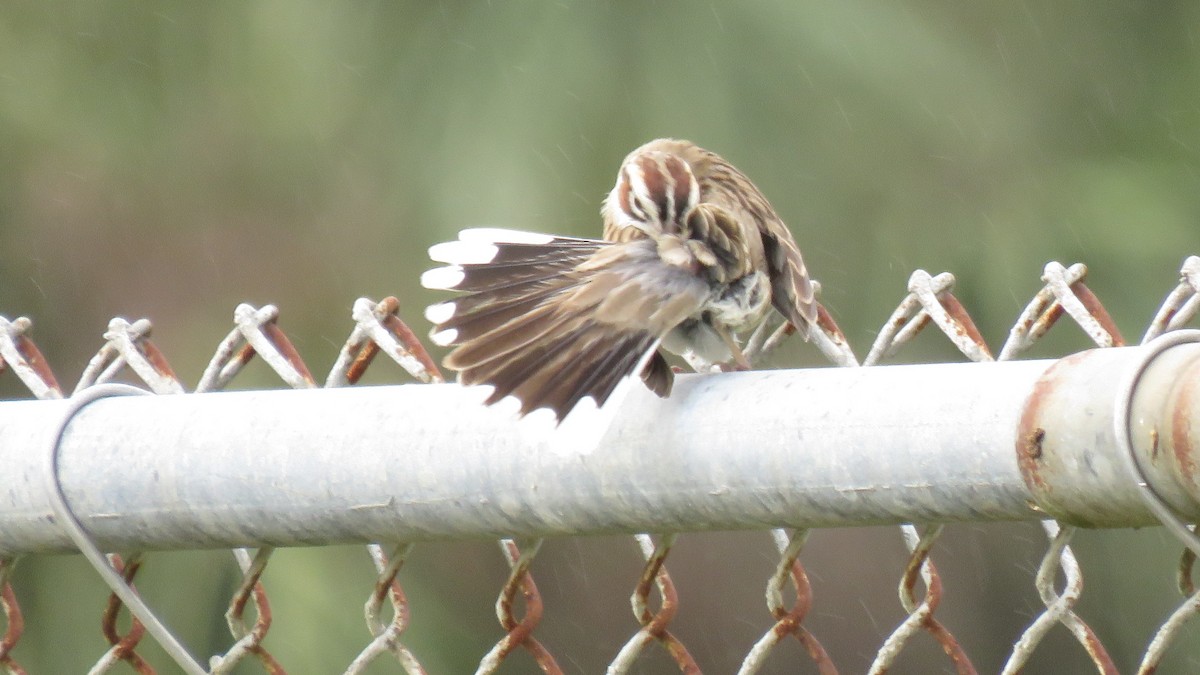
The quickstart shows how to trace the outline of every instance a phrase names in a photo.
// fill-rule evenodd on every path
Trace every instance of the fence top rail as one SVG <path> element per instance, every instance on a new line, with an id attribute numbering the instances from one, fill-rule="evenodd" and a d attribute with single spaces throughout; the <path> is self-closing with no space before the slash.
<path id="1" fill-rule="evenodd" d="M 1140 526 L 1158 522 L 1144 505 L 1112 439 L 1110 408 L 1115 384 L 1144 347 L 1097 350 L 1062 360 L 771 371 L 681 377 L 676 393 L 665 402 L 634 388 L 601 439 L 591 431 L 514 422 L 506 413 L 478 405 L 476 392 L 450 384 L 108 398 L 88 404 L 71 419 L 59 447 L 59 477 L 72 508 L 105 549 L 155 549 L 512 536 L 1026 519 L 1054 509 L 1058 517 L 1098 526 Z M 68 540 L 52 526 L 44 479 L 48 433 L 67 411 L 69 400 L 0 402 L 0 463 L 12 477 L 0 497 L 0 555 L 72 549 Z M 1200 345 L 1183 345 L 1145 382 L 1159 391 L 1140 396 L 1139 410 L 1172 419 L 1176 376 L 1200 365 Z M 1174 506 L 1195 515 L 1198 498 L 1176 488 Z"/>

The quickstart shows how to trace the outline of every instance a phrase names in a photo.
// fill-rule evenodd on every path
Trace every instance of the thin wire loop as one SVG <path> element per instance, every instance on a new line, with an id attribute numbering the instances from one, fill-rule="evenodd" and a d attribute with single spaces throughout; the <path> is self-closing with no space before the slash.
<path id="1" fill-rule="evenodd" d="M 1118 387 L 1113 416 L 1114 438 L 1125 466 L 1137 480 L 1141 498 L 1162 524 L 1195 554 L 1200 555 L 1200 539 L 1153 488 L 1137 460 L 1133 444 L 1130 420 L 1136 388 L 1142 376 L 1156 357 L 1166 350 L 1182 344 L 1200 342 L 1200 329 L 1171 331 L 1142 345 L 1144 350 Z"/>
<path id="2" fill-rule="evenodd" d="M 62 485 L 58 465 L 61 442 L 70 423 L 86 406 L 102 398 L 133 395 L 147 395 L 149 391 L 127 384 L 107 383 L 93 386 L 72 396 L 65 414 L 54 429 L 47 455 L 46 485 L 54 515 L 66 533 L 105 582 L 145 627 L 173 660 L 189 675 L 206 675 L 207 671 L 190 655 L 186 649 L 145 603 L 124 581 L 122 577 L 110 564 L 68 504 Z"/>

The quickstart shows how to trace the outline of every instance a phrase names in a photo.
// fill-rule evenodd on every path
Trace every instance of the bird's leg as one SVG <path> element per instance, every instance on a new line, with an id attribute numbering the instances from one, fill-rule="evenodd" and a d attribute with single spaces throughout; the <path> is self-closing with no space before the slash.
<path id="1" fill-rule="evenodd" d="M 732 356 L 734 366 L 736 370 L 747 371 L 751 369 L 751 364 L 737 344 L 731 333 L 723 326 L 714 326 L 714 328 L 729 350 Z"/>
<path id="2" fill-rule="evenodd" d="M 781 338 L 778 333 L 788 325 L 787 321 L 783 318 L 783 325 L 775 326 L 777 319 L 782 319 L 781 315 L 775 310 L 771 310 L 758 325 L 746 342 L 743 352 L 747 360 L 753 364 L 762 358 L 777 345 Z"/>

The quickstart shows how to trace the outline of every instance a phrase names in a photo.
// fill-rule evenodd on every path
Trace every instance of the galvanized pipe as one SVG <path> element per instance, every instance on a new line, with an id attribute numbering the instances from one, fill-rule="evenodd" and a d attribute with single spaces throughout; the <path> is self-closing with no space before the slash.
<path id="1" fill-rule="evenodd" d="M 1136 464 L 1156 499 L 1190 521 L 1200 516 L 1200 344 L 1193 343 L 1164 349 L 1149 362 L 1131 390 L 1124 390 L 1130 375 L 1142 365 L 1142 355 L 1149 347 L 1092 350 L 1060 359 L 1041 377 L 1027 403 L 1018 434 L 1018 456 L 1024 476 L 1039 507 L 1059 520 L 1083 527 L 1128 527 L 1153 522 L 1141 490 L 1135 489 L 1141 479 L 1121 457 L 1120 435 L 1127 435 Z M 1128 424 L 1114 424 L 1114 405 L 1121 399 L 1130 399 Z"/>
<path id="2" fill-rule="evenodd" d="M 1052 514 L 1067 521 L 1109 527 L 1142 526 L 1158 522 L 1137 496 L 1136 479 L 1125 470 L 1112 437 L 1113 384 L 1140 353 L 1136 347 L 1090 351 L 1064 360 L 753 372 L 681 377 L 665 402 L 638 388 L 624 400 L 604 437 L 579 440 L 565 431 L 538 435 L 494 409 L 481 408 L 475 393 L 451 384 L 124 397 L 92 401 L 70 421 L 59 448 L 59 478 L 72 509 L 104 549 L 162 549 L 571 534 L 1024 519 Z M 1144 456 L 1146 473 L 1185 517 L 1200 515 L 1195 469 L 1200 459 L 1200 345 L 1181 345 L 1155 358 L 1139 382 L 1133 408 L 1135 451 Z M 54 427 L 63 420 L 69 401 L 0 402 L 0 555 L 74 549 L 51 515 L 45 468 Z"/>

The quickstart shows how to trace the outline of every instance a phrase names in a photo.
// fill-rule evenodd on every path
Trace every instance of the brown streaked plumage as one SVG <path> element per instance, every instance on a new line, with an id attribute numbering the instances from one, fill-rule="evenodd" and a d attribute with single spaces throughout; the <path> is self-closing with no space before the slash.
<path id="1" fill-rule="evenodd" d="M 736 342 L 736 334 L 757 326 L 773 306 L 805 337 L 816 322 L 818 308 L 804 263 L 789 230 L 750 179 L 720 157 L 687 141 L 659 138 L 631 152 L 621 164 L 616 184 L 603 203 L 604 241 L 500 230 L 465 230 L 458 241 L 431 247 L 430 257 L 452 265 L 428 271 L 421 279 L 427 287 L 460 291 L 467 294 L 427 309 L 436 343 L 456 346 L 444 362 L 464 384 L 491 384 L 488 405 L 512 394 L 521 402 L 521 415 L 545 406 L 561 421 L 585 396 L 602 406 L 622 379 L 638 371 L 646 385 L 660 396 L 668 396 L 674 376 L 658 348 L 685 355 L 690 362 L 747 364 Z"/>

